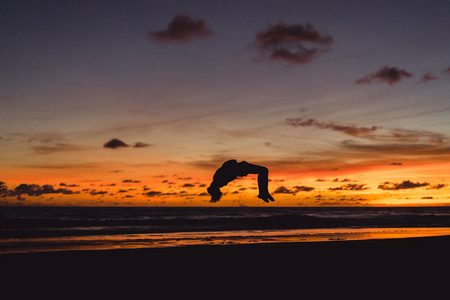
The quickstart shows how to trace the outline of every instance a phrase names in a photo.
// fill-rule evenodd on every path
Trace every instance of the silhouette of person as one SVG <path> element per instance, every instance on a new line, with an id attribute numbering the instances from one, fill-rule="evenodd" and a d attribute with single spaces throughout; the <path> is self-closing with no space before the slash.
<path id="1" fill-rule="evenodd" d="M 215 172 L 212 183 L 210 185 L 207 189 L 209 194 L 212 196 L 210 202 L 217 202 L 221 199 L 222 193 L 220 190 L 220 188 L 226 185 L 238 177 L 248 176 L 246 175 L 250 174 L 258 174 L 258 181 L 259 193 L 258 198 L 259 198 L 268 203 L 271 201 L 275 201 L 273 197 L 269 194 L 268 187 L 268 169 L 262 166 L 251 164 L 245 161 L 239 163 L 235 160 L 228 160 Z"/>

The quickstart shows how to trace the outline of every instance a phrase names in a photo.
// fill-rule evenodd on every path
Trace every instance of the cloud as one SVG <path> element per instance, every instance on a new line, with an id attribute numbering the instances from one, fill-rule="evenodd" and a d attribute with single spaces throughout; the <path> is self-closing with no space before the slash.
<path id="1" fill-rule="evenodd" d="M 108 193 L 107 191 L 98 191 L 94 189 L 95 190 L 91 190 L 90 193 L 90 195 L 104 195 Z"/>
<path id="2" fill-rule="evenodd" d="M 314 187 L 302 186 L 294 186 L 293 188 L 289 189 L 288 188 L 284 186 L 279 186 L 274 192 L 274 194 L 291 194 L 295 196 L 296 194 L 297 193 L 302 191 L 307 192 L 311 191 L 315 189 Z"/>
<path id="3" fill-rule="evenodd" d="M 65 194 L 67 195 L 76 194 L 80 193 L 69 189 L 64 188 L 60 188 L 56 189 L 51 185 L 44 185 L 42 186 L 34 184 L 27 184 L 23 183 L 13 189 L 9 189 L 4 182 L 0 182 L 0 197 L 17 196 L 17 200 L 25 200 L 21 197 L 24 193 L 29 196 L 40 196 L 46 194 Z"/>
<path id="4" fill-rule="evenodd" d="M 429 190 L 434 189 L 438 190 L 443 188 L 448 185 L 446 184 L 436 184 L 438 185 L 431 186 L 428 188 L 426 189 Z"/>
<path id="5" fill-rule="evenodd" d="M 102 147 L 111 149 L 126 148 L 131 146 L 127 144 L 121 140 L 114 138 L 104 144 Z M 135 148 L 144 148 L 152 146 L 152 144 L 150 144 L 142 142 L 136 142 L 130 147 Z"/>
<path id="6" fill-rule="evenodd" d="M 320 122 L 314 119 L 292 118 L 287 118 L 285 121 L 287 125 L 294 127 L 314 127 L 320 129 L 326 129 L 341 132 L 347 135 L 377 142 L 385 142 L 385 144 L 360 144 L 350 140 L 345 140 L 341 142 L 341 146 L 357 149 L 357 148 L 370 150 L 371 148 L 375 149 L 380 148 L 402 149 L 406 146 L 413 148 L 439 148 L 448 149 L 445 145 L 448 139 L 445 134 L 422 130 L 398 129 L 385 129 L 384 131 L 382 126 L 360 127 L 353 125 L 342 125 L 331 122 Z"/>
<path id="7" fill-rule="evenodd" d="M 187 183 L 182 186 L 183 188 L 185 187 L 189 188 L 194 187 L 196 186 L 193 184 Z"/>
<path id="8" fill-rule="evenodd" d="M 378 186 L 378 189 L 387 190 L 395 190 L 408 189 L 412 189 L 421 187 L 428 186 L 431 184 L 426 182 L 421 183 L 419 182 L 415 182 L 415 183 L 409 180 L 407 180 L 400 183 L 396 183 L 386 182 L 383 183 Z"/>
<path id="9" fill-rule="evenodd" d="M 415 83 L 425 83 L 429 81 L 436 80 L 438 79 L 438 77 L 433 75 L 430 73 L 426 73 L 426 74 L 422 76 L 420 80 Z"/>
<path id="10" fill-rule="evenodd" d="M 284 186 L 281 186 L 277 188 L 274 192 L 276 194 L 290 194 L 293 192 Z"/>
<path id="11" fill-rule="evenodd" d="M 327 34 L 322 34 L 315 29 L 313 25 L 309 23 L 303 24 L 296 24 L 288 25 L 281 21 L 274 25 L 268 25 L 267 28 L 256 33 L 255 40 L 251 46 L 255 47 L 261 52 L 261 60 L 269 59 L 270 60 L 287 62 L 291 64 L 304 64 L 308 63 L 315 58 L 321 53 L 328 51 L 333 40 L 332 36 Z"/>
<path id="12" fill-rule="evenodd" d="M 399 82 L 404 78 L 409 78 L 414 75 L 405 70 L 394 67 L 390 67 L 387 65 L 374 73 L 365 76 L 355 81 L 355 84 L 365 84 L 370 83 L 375 80 L 380 82 L 384 82 L 390 85 L 395 84 Z"/>
<path id="13" fill-rule="evenodd" d="M 302 191 L 308 192 L 313 190 L 315 189 L 314 187 L 302 186 L 294 186 L 293 189 L 295 193 Z"/>
<path id="14" fill-rule="evenodd" d="M 116 138 L 114 138 L 107 142 L 103 145 L 104 148 L 115 149 L 129 147 L 129 145 L 128 145 L 122 141 Z"/>
<path id="15" fill-rule="evenodd" d="M 353 180 L 346 178 L 342 179 L 336 178 L 333 180 L 331 181 L 334 182 L 353 182 L 351 181 L 355 182 Z"/>
<path id="16" fill-rule="evenodd" d="M 145 148 L 153 145 L 151 144 L 150 144 L 142 142 L 137 142 L 133 144 L 132 147 L 135 148 Z"/>
<path id="17" fill-rule="evenodd" d="M 350 140 L 345 140 L 340 143 L 341 147 L 352 150 L 380 154 L 395 154 L 411 156 L 423 156 L 432 157 L 436 158 L 450 155 L 450 148 L 448 145 L 428 142 L 421 143 L 409 142 L 403 143 L 399 142 L 383 143 L 378 143 L 366 144 L 357 142 Z"/>
<path id="18" fill-rule="evenodd" d="M 61 152 L 65 152 L 80 151 L 85 149 L 85 147 L 68 143 L 66 138 L 64 135 L 57 133 L 26 134 L 17 133 L 13 135 L 18 138 L 30 144 L 32 149 L 38 154 L 43 154 L 43 155 L 56 153 Z M 14 138 L 9 138 L 4 140 L 7 141 L 11 140 Z"/>
<path id="19" fill-rule="evenodd" d="M 445 75 L 450 75 L 450 67 L 447 68 L 442 70 L 441 73 Z"/>
<path id="20" fill-rule="evenodd" d="M 162 194 L 162 192 L 158 191 L 151 191 L 141 194 L 148 197 L 153 197 L 158 196 Z"/>
<path id="21" fill-rule="evenodd" d="M 369 187 L 365 187 L 366 184 L 347 184 L 342 186 L 334 188 L 329 188 L 330 191 L 339 191 L 343 190 L 350 191 L 348 190 L 356 191 L 371 189 Z"/>
<path id="22" fill-rule="evenodd" d="M 101 164 L 95 163 L 71 163 L 55 164 L 49 163 L 51 164 L 35 164 L 25 165 L 30 168 L 43 169 L 63 170 L 64 169 L 92 169 L 96 168 Z"/>
<path id="23" fill-rule="evenodd" d="M 80 187 L 80 185 L 74 184 L 72 184 L 60 183 L 59 186 L 70 187 Z"/>
<path id="24" fill-rule="evenodd" d="M 358 137 L 368 137 L 371 133 L 383 128 L 378 126 L 366 127 L 357 127 L 354 125 L 350 126 L 334 124 L 333 122 L 327 123 L 320 122 L 314 119 L 292 118 L 286 118 L 286 124 L 295 127 L 315 127 L 321 129 L 328 129 L 341 132 L 351 136 Z"/>
<path id="25" fill-rule="evenodd" d="M 158 31 L 149 31 L 149 37 L 155 41 L 160 43 L 169 42 L 175 42 L 182 43 L 186 42 L 190 40 L 199 39 L 205 39 L 211 37 L 213 33 L 213 31 L 207 27 L 206 21 L 200 19 L 195 21 L 190 15 L 184 14 L 176 15 L 168 25 L 166 29 Z"/>
<path id="26" fill-rule="evenodd" d="M 397 162 L 393 162 L 389 165 L 400 166 L 404 164 Z"/>
<path id="27" fill-rule="evenodd" d="M 126 183 L 139 183 L 142 182 L 138 180 L 126 179 L 121 182 Z"/>
<path id="28" fill-rule="evenodd" d="M 59 152 L 65 152 L 78 151 L 83 150 L 83 147 L 78 146 L 64 143 L 55 143 L 52 145 L 47 145 L 33 146 L 32 148 L 36 153 L 41 154 L 51 154 Z"/>

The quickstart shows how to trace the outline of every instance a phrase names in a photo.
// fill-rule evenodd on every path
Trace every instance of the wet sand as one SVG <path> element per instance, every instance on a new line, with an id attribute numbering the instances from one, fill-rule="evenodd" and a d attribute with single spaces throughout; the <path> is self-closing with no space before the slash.
<path id="1" fill-rule="evenodd" d="M 70 251 L 5 254 L 0 255 L 0 262 L 3 274 L 8 274 L 3 282 L 5 287 L 14 282 L 27 286 L 70 289 L 74 294 L 86 288 L 100 289 L 102 293 L 114 293 L 114 289 L 133 288 L 148 290 L 148 294 L 163 288 L 166 292 L 182 292 L 181 287 L 200 294 L 209 288 L 220 289 L 221 293 L 227 293 L 239 287 L 243 290 L 248 288 L 255 293 L 264 293 L 262 289 L 281 285 L 287 288 L 295 288 L 301 293 L 314 287 L 319 292 L 329 292 L 333 289 L 346 290 L 370 288 L 372 294 L 388 288 L 393 289 L 403 287 L 409 291 L 423 287 L 425 283 L 440 287 L 447 287 L 447 272 L 450 265 L 450 236 L 413 238 L 297 243 L 268 243 L 256 244 L 196 246 L 165 248 L 83 251 Z"/>

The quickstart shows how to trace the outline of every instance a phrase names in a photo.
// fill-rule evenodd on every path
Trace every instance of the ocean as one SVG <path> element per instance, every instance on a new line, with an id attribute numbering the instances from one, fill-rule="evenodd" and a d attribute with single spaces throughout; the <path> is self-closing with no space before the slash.
<path id="1" fill-rule="evenodd" d="M 215 245 L 249 243 L 305 241 L 325 241 L 443 235 L 450 235 L 450 207 L 1 207 L 0 212 L 0 253 L 73 250 L 87 250 L 154 247 L 168 247 L 194 245 Z"/>

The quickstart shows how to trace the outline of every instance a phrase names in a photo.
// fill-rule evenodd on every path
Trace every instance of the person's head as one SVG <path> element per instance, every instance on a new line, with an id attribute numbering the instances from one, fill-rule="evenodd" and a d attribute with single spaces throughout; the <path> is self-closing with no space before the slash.
<path id="1" fill-rule="evenodd" d="M 211 183 L 210 187 L 207 188 L 208 193 L 211 195 L 211 199 L 210 202 L 217 202 L 221 199 L 222 195 L 222 193 L 218 187 L 214 186 Z"/>

